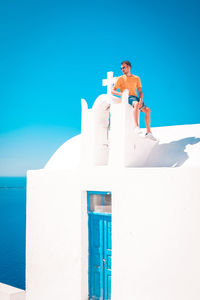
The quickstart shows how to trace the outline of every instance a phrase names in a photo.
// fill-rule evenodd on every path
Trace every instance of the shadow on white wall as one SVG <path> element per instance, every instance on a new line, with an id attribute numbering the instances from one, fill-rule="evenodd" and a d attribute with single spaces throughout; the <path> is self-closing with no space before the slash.
<path id="1" fill-rule="evenodd" d="M 188 138 L 184 138 L 177 141 L 173 141 L 169 143 L 160 144 L 156 145 L 152 152 L 148 158 L 148 160 L 146 164 L 146 167 L 178 167 L 184 164 L 189 157 L 189 155 L 188 155 L 190 151 L 185 151 L 188 150 L 188 145 L 194 145 L 200 142 L 200 138 L 192 137 L 186 137 Z"/>

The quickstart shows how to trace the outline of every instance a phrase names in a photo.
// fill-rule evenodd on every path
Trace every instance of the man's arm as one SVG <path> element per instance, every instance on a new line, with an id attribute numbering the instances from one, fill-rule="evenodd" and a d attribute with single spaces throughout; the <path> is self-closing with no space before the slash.
<path id="1" fill-rule="evenodd" d="M 120 96 L 119 98 L 117 97 L 112 97 L 116 99 L 112 101 L 116 102 L 114 103 L 121 103 L 122 99 L 121 95 L 122 97 L 122 93 L 117 91 L 117 88 L 113 87 L 111 91 L 113 95 Z"/>
<path id="2" fill-rule="evenodd" d="M 120 96 L 121 98 L 122 94 L 122 93 L 117 91 L 117 89 L 120 89 L 121 83 L 121 77 L 118 77 L 116 81 L 114 87 L 113 85 L 112 91 L 111 91 L 113 95 Z"/>
<path id="3" fill-rule="evenodd" d="M 140 87 L 138 87 L 139 97 L 139 108 L 141 108 L 143 103 L 143 95 L 142 88 Z"/>
<path id="4" fill-rule="evenodd" d="M 113 87 L 112 90 L 112 94 L 118 96 L 120 96 L 121 98 L 122 94 L 122 93 L 117 91 L 117 88 Z"/>

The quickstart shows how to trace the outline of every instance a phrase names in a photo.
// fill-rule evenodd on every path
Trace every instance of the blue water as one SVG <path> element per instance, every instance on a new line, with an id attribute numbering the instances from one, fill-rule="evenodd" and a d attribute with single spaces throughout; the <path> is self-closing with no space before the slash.
<path id="1" fill-rule="evenodd" d="M 0 177 L 0 282 L 11 285 L 18 288 L 25 289 L 25 238 L 26 216 L 26 177 Z"/>

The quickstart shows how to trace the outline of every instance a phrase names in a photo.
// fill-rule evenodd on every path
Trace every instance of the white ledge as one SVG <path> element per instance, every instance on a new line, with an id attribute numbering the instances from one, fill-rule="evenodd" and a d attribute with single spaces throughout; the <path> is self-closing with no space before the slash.
<path id="1" fill-rule="evenodd" d="M 0 300 L 25 300 L 25 291 L 8 285 L 1 283 L 0 284 Z"/>

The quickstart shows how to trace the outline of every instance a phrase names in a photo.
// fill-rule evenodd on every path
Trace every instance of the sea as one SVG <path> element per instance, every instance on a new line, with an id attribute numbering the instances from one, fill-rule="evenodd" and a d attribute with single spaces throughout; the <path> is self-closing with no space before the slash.
<path id="1" fill-rule="evenodd" d="M 25 290 L 25 250 L 26 234 L 25 236 L 26 228 L 26 177 L 0 177 L 0 282 Z"/>

